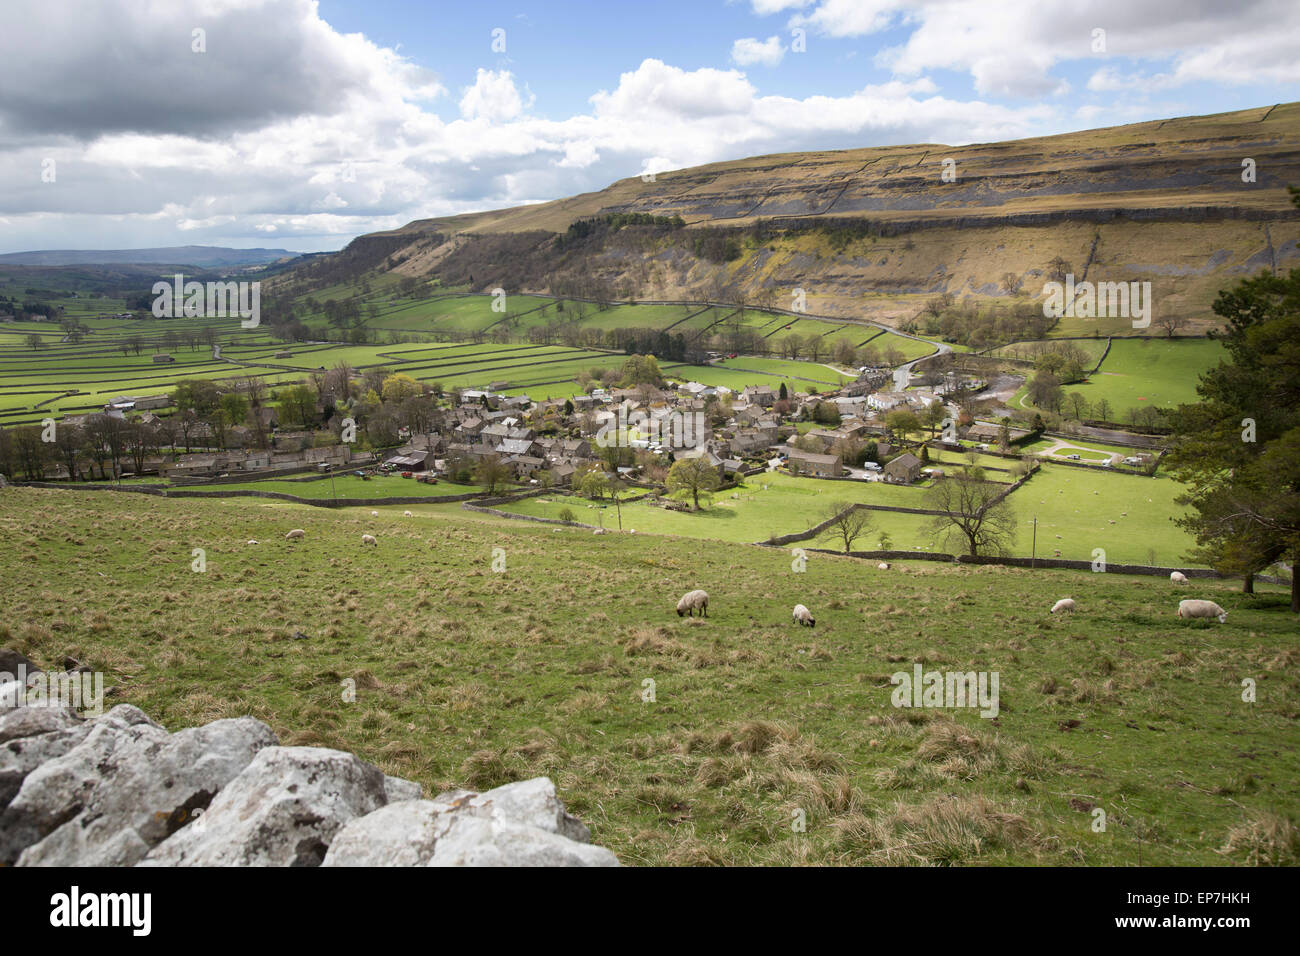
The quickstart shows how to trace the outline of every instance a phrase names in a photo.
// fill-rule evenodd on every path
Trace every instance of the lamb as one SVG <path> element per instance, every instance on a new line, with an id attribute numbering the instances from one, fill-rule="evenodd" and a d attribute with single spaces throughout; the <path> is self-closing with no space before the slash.
<path id="1" fill-rule="evenodd" d="M 815 626 L 815 621 L 810 612 L 803 604 L 796 604 L 793 609 L 793 620 L 797 624 L 811 628 Z"/>
<path id="2" fill-rule="evenodd" d="M 301 529 L 294 529 L 285 534 L 285 540 L 296 540 L 305 538 L 305 530 Z"/>
<path id="3" fill-rule="evenodd" d="M 373 535 L 367 534 L 362 534 L 362 546 L 369 545 L 377 547 L 377 540 Z"/>
<path id="4" fill-rule="evenodd" d="M 1073 612 L 1075 609 L 1075 603 L 1073 599 L 1069 598 L 1065 598 L 1057 601 L 1051 609 L 1051 613 L 1055 614 L 1059 612 Z"/>
<path id="5" fill-rule="evenodd" d="M 371 516 L 374 517 L 378 517 L 379 513 L 377 511 L 373 510 L 372 509 Z"/>
<path id="6" fill-rule="evenodd" d="M 1217 617 L 1220 623 L 1226 623 L 1227 612 L 1215 602 L 1204 600 L 1184 600 L 1179 603 L 1178 617 L 1182 619 Z"/>
<path id="7" fill-rule="evenodd" d="M 890 564 L 886 562 L 880 562 L 877 566 L 879 570 L 890 570 Z"/>
<path id="8" fill-rule="evenodd" d="M 1175 571 L 1170 573 L 1170 582 L 1177 584 L 1182 584 L 1187 583 L 1187 579 L 1186 575 L 1179 571 Z"/>
<path id="9" fill-rule="evenodd" d="M 248 546 L 249 545 L 256 545 L 260 542 L 254 539 L 251 539 L 247 541 Z"/>
<path id="10" fill-rule="evenodd" d="M 698 609 L 703 617 L 707 617 L 708 595 L 706 591 L 696 589 L 687 593 L 677 602 L 676 610 L 679 616 L 694 616 L 694 611 Z"/>

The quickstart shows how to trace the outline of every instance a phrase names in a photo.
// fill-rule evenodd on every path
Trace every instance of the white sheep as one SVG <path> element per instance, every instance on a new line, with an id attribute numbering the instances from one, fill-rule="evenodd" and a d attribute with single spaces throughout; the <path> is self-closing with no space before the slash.
<path id="1" fill-rule="evenodd" d="M 301 529 L 294 529 L 285 534 L 285 540 L 296 540 L 305 538 L 305 530 Z"/>
<path id="2" fill-rule="evenodd" d="M 794 622 L 802 626 L 806 626 L 811 628 L 815 626 L 815 621 L 810 612 L 803 604 L 796 604 L 793 609 L 793 618 Z"/>
<path id="3" fill-rule="evenodd" d="M 707 617 L 708 597 L 707 592 L 697 589 L 687 593 L 677 602 L 676 610 L 679 616 L 694 616 L 694 611 L 699 609 L 702 617 Z"/>
<path id="4" fill-rule="evenodd" d="M 1217 617 L 1220 623 L 1226 623 L 1227 612 L 1215 602 L 1204 600 L 1184 600 L 1179 603 L 1178 617 L 1182 619 Z"/>
<path id="5" fill-rule="evenodd" d="M 1182 584 L 1187 583 L 1187 579 L 1186 575 L 1179 571 L 1175 571 L 1170 573 L 1170 582 L 1177 584 Z"/>
<path id="6" fill-rule="evenodd" d="M 409 517 L 413 516 L 412 512 L 410 510 L 406 510 L 405 512 L 404 510 L 404 516 Z"/>
<path id="7" fill-rule="evenodd" d="M 247 541 L 248 546 L 249 545 L 256 545 L 259 543 L 257 540 L 251 539 Z"/>
<path id="8" fill-rule="evenodd" d="M 373 517 L 378 517 L 379 513 L 375 510 L 372 510 L 371 515 Z"/>
<path id="9" fill-rule="evenodd" d="M 1059 612 L 1073 612 L 1075 609 L 1075 603 L 1073 599 L 1069 598 L 1064 598 L 1056 602 L 1051 609 L 1051 613 L 1055 614 Z"/>
<path id="10" fill-rule="evenodd" d="M 880 562 L 877 566 L 879 570 L 889 570 L 891 565 L 887 562 Z"/>
<path id="11" fill-rule="evenodd" d="M 373 535 L 367 534 L 362 534 L 362 546 L 370 545 L 377 547 L 377 540 Z"/>

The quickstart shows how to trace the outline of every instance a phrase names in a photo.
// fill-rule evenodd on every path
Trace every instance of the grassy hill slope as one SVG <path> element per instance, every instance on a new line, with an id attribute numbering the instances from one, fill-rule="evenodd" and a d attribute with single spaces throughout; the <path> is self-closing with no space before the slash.
<path id="1" fill-rule="evenodd" d="M 1244 596 L 1215 581 L 1176 591 L 1166 580 L 917 563 L 882 572 L 869 563 L 813 554 L 800 574 L 785 550 L 642 536 L 603 535 L 452 511 L 403 518 L 399 511 L 338 513 L 268 502 L 184 500 L 11 488 L 0 491 L 0 573 L 6 581 L 0 641 L 50 665 L 70 654 L 107 674 L 105 683 L 173 729 L 246 713 L 267 721 L 286 743 L 344 747 L 435 792 L 451 786 L 485 787 L 543 773 L 555 779 L 567 804 L 627 863 L 1219 864 L 1295 861 L 1300 802 L 1295 624 L 1279 595 Z M 894 708 L 890 674 L 924 668 L 999 672 L 1002 710 L 994 721 L 969 711 Z M 1227 625 L 1176 620 L 1177 599 L 1191 594 L 1212 598 L 1231 610 Z M 713 595 L 708 620 L 677 618 L 672 603 L 693 586 Z M 789 610 L 798 601 L 815 610 L 815 630 L 795 629 Z M 1049 615 L 1051 603 L 1069 594 L 1080 606 L 1072 618 Z M 1243 703 L 1241 681 L 1258 682 L 1258 703 Z M 205 549 L 206 572 L 191 571 L 195 548 Z M 294 526 L 308 532 L 301 544 L 282 540 Z M 360 548 L 365 531 L 379 535 L 379 549 Z M 1107 812 L 1105 832 L 1093 831 L 1096 807 Z M 356 702 L 342 699 L 348 681 L 355 681 Z"/>

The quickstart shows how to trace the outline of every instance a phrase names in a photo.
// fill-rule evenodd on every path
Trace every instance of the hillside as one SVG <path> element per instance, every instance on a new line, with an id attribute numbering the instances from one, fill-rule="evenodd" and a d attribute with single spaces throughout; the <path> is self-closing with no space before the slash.
<path id="1" fill-rule="evenodd" d="M 811 553 L 804 573 L 792 573 L 789 550 L 648 535 L 607 535 L 474 515 L 450 505 L 337 512 L 249 499 L 175 500 L 128 494 L 0 488 L 0 573 L 8 582 L 0 643 L 48 666 L 69 656 L 104 674 L 110 704 L 133 703 L 173 730 L 246 714 L 267 722 L 284 744 L 340 748 L 435 793 L 456 787 L 488 788 L 545 774 L 555 781 L 565 804 L 626 864 L 1294 864 L 1300 758 L 1293 742 L 1297 689 L 1294 623 L 1280 594 L 1243 595 L 1228 581 L 1197 581 L 1189 588 L 1229 609 L 1228 623 L 1178 621 L 1173 612 L 1182 594 L 1161 578 L 901 562 L 888 571 L 847 558 Z M 917 667 L 999 673 L 999 713 L 893 706 L 891 675 Z M 673 602 L 692 586 L 710 591 L 709 618 L 678 618 Z M 815 630 L 794 628 L 789 609 L 799 601 L 815 610 Z M 1047 610 L 1068 593 L 1080 609 L 1065 619 Z M 1258 682 L 1258 703 L 1241 700 L 1244 677 Z M 380 546 L 362 550 L 361 534 L 376 533 Z M 289 528 L 306 529 L 301 543 L 282 539 Z"/>
<path id="2" fill-rule="evenodd" d="M 790 307 L 792 289 L 804 288 L 809 312 L 903 324 L 939 293 L 1006 308 L 1038 298 L 1051 260 L 1061 257 L 1077 277 L 1101 281 L 1151 281 L 1158 314 L 1181 316 L 1195 332 L 1213 322 L 1207 308 L 1217 291 L 1241 276 L 1300 264 L 1300 220 L 1283 187 L 1300 182 L 1300 104 L 1292 103 L 1219 115 L 1171 119 L 1011 142 L 954 147 L 932 144 L 763 156 L 619 181 L 601 191 L 524 207 L 412 222 L 401 229 L 364 236 L 321 265 L 290 273 L 307 286 L 349 281 L 363 274 L 391 272 L 472 287 L 637 299 L 713 298 Z M 577 220 L 630 214 L 681 218 L 685 226 L 605 224 L 576 239 L 566 233 Z M 1254 159 L 1257 182 L 1242 182 L 1242 159 Z M 956 182 L 943 181 L 944 161 L 952 159 Z"/>

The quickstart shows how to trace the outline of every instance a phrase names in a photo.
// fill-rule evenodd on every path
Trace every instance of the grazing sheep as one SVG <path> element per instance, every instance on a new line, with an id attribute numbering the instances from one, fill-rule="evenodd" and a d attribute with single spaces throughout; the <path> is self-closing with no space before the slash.
<path id="1" fill-rule="evenodd" d="M 406 510 L 405 512 L 404 510 L 404 516 L 409 517 L 413 516 L 411 511 L 410 510 Z"/>
<path id="2" fill-rule="evenodd" d="M 793 609 L 793 618 L 794 622 L 802 626 L 806 626 L 811 628 L 815 626 L 815 621 L 810 612 L 803 604 L 796 604 Z"/>
<path id="3" fill-rule="evenodd" d="M 706 591 L 696 589 L 687 593 L 677 602 L 676 610 L 679 616 L 694 616 L 694 611 L 699 609 L 702 617 L 707 617 L 708 595 Z"/>
<path id="4" fill-rule="evenodd" d="M 879 570 L 890 570 L 890 564 L 886 562 L 880 562 L 877 566 Z"/>
<path id="5" fill-rule="evenodd" d="M 259 543 L 257 540 L 251 539 L 247 541 L 248 546 L 249 545 L 256 545 Z"/>
<path id="6" fill-rule="evenodd" d="M 372 510 L 371 515 L 373 517 L 378 517 L 378 512 L 374 510 Z"/>
<path id="7" fill-rule="evenodd" d="M 1051 609 L 1051 613 L 1055 614 L 1059 612 L 1073 612 L 1075 609 L 1075 603 L 1073 599 L 1069 598 L 1065 598 L 1057 601 Z"/>
<path id="8" fill-rule="evenodd" d="M 367 534 L 362 534 L 362 546 L 369 545 L 377 547 L 377 540 L 373 535 Z"/>
<path id="9" fill-rule="evenodd" d="M 1204 600 L 1184 600 L 1179 603 L 1178 617 L 1182 619 L 1217 617 L 1220 623 L 1226 623 L 1227 612 L 1215 602 Z"/>
<path id="10" fill-rule="evenodd" d="M 296 540 L 305 538 L 305 530 L 301 529 L 294 529 L 285 534 L 285 540 Z"/>
<path id="11" fill-rule="evenodd" d="M 1182 584 L 1187 583 L 1187 579 L 1186 575 L 1179 571 L 1175 571 L 1170 574 L 1170 582 L 1177 584 Z"/>

